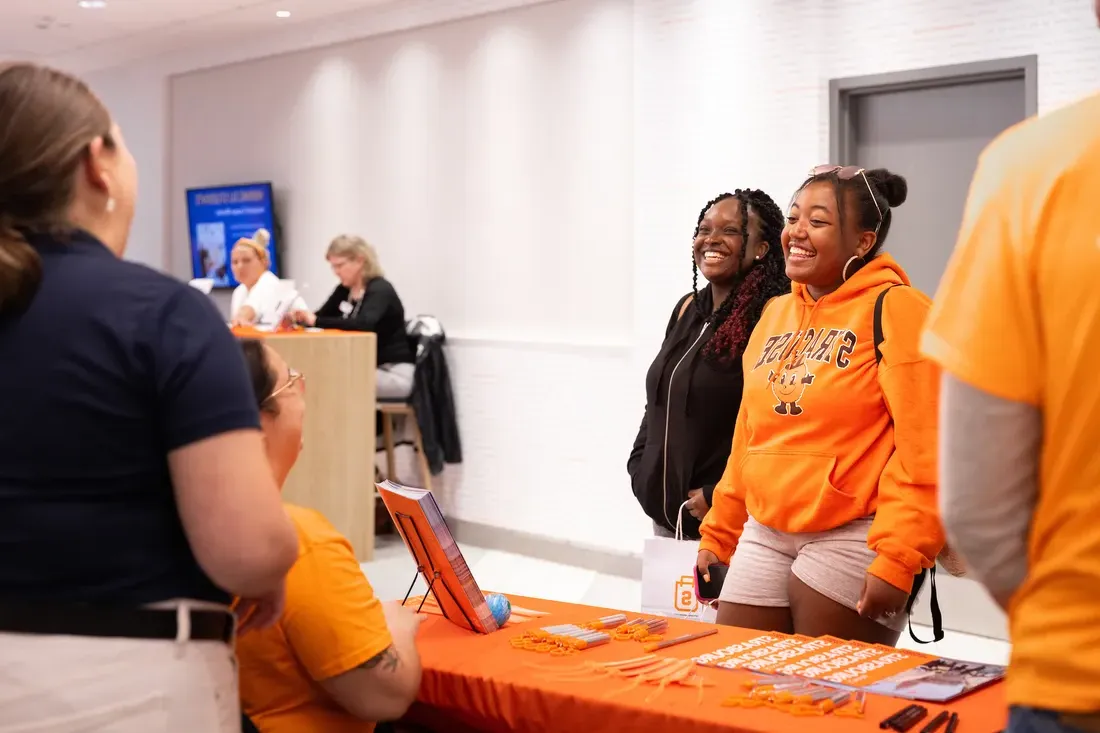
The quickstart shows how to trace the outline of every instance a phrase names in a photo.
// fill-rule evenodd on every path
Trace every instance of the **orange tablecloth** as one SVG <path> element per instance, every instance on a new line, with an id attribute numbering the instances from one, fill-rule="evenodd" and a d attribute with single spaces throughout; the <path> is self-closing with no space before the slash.
<path id="1" fill-rule="evenodd" d="M 546 731 L 630 733 L 695 733 L 783 731 L 802 733 L 849 733 L 879 731 L 878 722 L 911 703 L 903 700 L 869 695 L 865 718 L 795 717 L 770 709 L 725 708 L 720 703 L 726 696 L 745 692 L 738 684 L 750 676 L 749 672 L 702 668 L 701 674 L 718 685 L 707 688 L 702 705 L 697 704 L 697 690 L 669 687 L 649 704 L 643 701 L 654 689 L 640 688 L 606 699 L 607 692 L 627 686 L 623 680 L 605 680 L 594 676 L 590 682 L 566 682 L 547 679 L 525 665 L 533 663 L 573 666 L 584 660 L 605 661 L 623 660 L 643 655 L 639 642 L 615 642 L 565 658 L 513 649 L 508 642 L 525 628 L 592 621 L 615 610 L 510 596 L 512 602 L 532 609 L 550 611 L 551 615 L 484 636 L 462 629 L 439 616 L 429 616 L 423 625 L 418 644 L 423 663 L 423 681 L 412 719 L 450 733 L 462 730 L 459 721 L 476 729 L 488 731 Z M 1008 717 L 1002 683 L 969 695 L 946 707 L 960 715 L 959 733 L 996 733 L 1004 728 Z M 659 653 L 685 659 L 755 637 L 761 632 L 719 626 L 719 634 L 666 649 Z M 670 618 L 666 639 L 702 629 L 704 625 Z M 930 715 L 912 730 L 918 731 L 944 708 L 925 703 Z"/>
<path id="2" fill-rule="evenodd" d="M 357 331 L 345 331 L 333 329 L 313 330 L 296 329 L 275 331 L 263 331 L 247 326 L 235 326 L 230 329 L 237 337 L 254 338 L 262 338 L 274 336 L 295 336 L 304 337 L 327 336 L 361 336 L 365 332 Z"/>

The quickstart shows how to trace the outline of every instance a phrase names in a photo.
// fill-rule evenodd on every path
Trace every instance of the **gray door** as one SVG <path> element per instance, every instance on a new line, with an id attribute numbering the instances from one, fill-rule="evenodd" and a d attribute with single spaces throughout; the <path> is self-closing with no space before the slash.
<path id="1" fill-rule="evenodd" d="M 850 107 L 852 155 L 851 162 L 867 168 L 885 167 L 908 178 L 909 200 L 895 212 L 886 247 L 907 270 L 916 287 L 933 295 L 956 241 L 971 178 L 980 152 L 999 133 L 1025 118 L 1025 82 L 1020 78 L 887 92 L 854 96 Z"/>
<path id="2" fill-rule="evenodd" d="M 859 80 L 834 81 L 835 104 L 842 105 L 843 114 L 834 115 L 833 149 L 841 158 L 834 162 L 872 168 L 884 167 L 907 177 L 909 192 L 907 202 L 896 210 L 885 248 L 897 258 L 918 288 L 933 296 L 956 241 L 970 182 L 980 153 L 995 136 L 1032 113 L 1034 105 L 1034 68 L 1008 79 L 1003 72 L 986 79 L 963 75 L 954 81 L 926 79 L 915 85 L 911 74 L 899 73 L 895 87 L 888 74 L 868 79 L 867 89 L 860 89 Z M 938 574 L 938 595 L 946 629 L 995 638 L 1007 639 L 1006 617 L 976 582 L 952 578 L 941 570 Z M 915 608 L 914 622 L 931 625 L 927 587 Z"/>

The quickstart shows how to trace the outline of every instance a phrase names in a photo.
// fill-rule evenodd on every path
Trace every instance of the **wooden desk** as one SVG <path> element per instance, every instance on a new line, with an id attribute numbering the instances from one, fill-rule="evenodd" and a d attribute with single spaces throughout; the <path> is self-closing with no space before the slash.
<path id="1" fill-rule="evenodd" d="M 329 332 L 323 333 L 265 333 L 237 330 L 238 335 L 262 338 L 284 358 L 290 366 L 305 375 L 306 412 L 303 450 L 284 487 L 283 495 L 286 502 L 319 510 L 350 541 L 360 562 L 367 562 L 373 558 L 375 517 L 374 483 L 376 386 L 376 336 L 372 333 Z"/>

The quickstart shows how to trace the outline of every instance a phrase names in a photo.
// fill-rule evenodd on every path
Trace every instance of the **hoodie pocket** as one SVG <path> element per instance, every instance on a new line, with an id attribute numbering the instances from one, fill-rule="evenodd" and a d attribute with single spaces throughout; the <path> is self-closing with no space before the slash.
<path id="1" fill-rule="evenodd" d="M 749 451 L 741 463 L 741 476 L 746 492 L 746 508 L 757 521 L 770 528 L 787 532 L 818 532 L 835 528 L 863 514 L 864 500 L 840 491 L 830 483 L 837 460 L 834 454 L 805 451 Z"/>

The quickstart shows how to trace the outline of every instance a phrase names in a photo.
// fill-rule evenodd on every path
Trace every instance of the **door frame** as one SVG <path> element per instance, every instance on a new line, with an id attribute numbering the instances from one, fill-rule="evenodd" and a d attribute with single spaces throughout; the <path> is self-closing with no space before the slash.
<path id="1" fill-rule="evenodd" d="M 1038 55 L 1022 56 L 853 77 L 831 79 L 829 83 L 829 97 L 830 161 L 837 164 L 850 164 L 849 155 L 854 146 L 854 134 L 851 117 L 852 99 L 878 93 L 950 86 L 961 84 L 1014 79 L 1023 79 L 1025 90 L 1025 118 L 1035 116 L 1038 110 Z"/>

